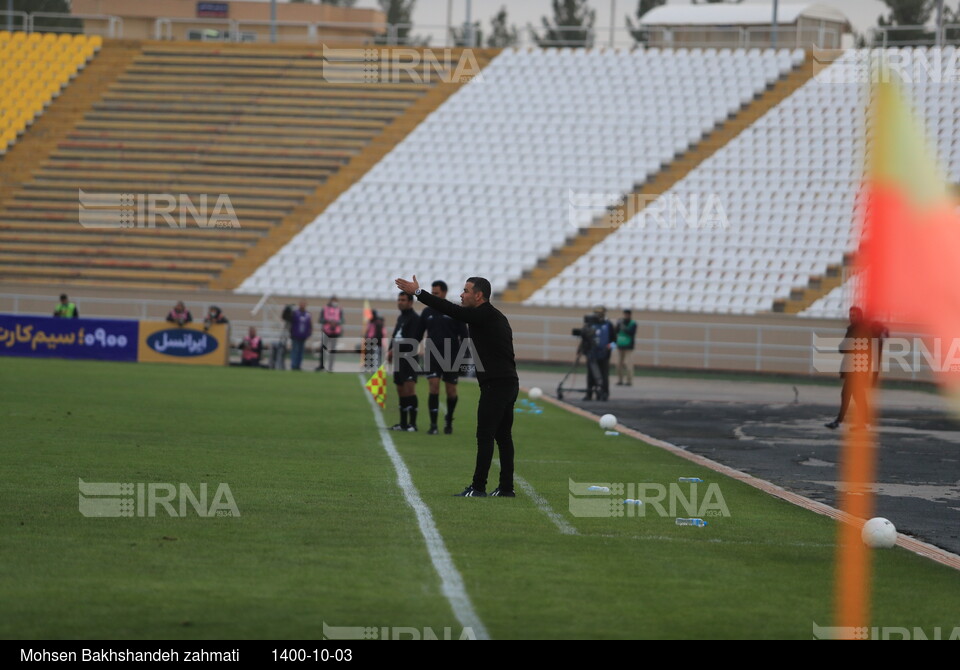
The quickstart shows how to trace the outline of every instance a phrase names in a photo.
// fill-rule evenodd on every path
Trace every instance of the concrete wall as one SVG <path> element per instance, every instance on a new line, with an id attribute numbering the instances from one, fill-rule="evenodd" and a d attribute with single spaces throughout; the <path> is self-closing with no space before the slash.
<path id="1" fill-rule="evenodd" d="M 836 378 L 836 372 L 817 371 L 813 336 L 840 338 L 847 324 L 838 320 L 808 319 L 782 314 L 734 315 L 655 312 L 633 312 L 638 324 L 638 345 L 633 358 L 637 366 L 807 375 Z M 279 330 L 282 305 L 299 302 L 299 296 L 271 296 L 255 316 L 250 313 L 263 296 L 245 296 L 222 291 L 130 291 L 87 287 L 20 285 L 0 284 L 0 312 L 51 314 L 61 292 L 67 292 L 84 316 L 151 319 L 163 319 L 177 300 L 184 300 L 196 320 L 201 320 L 210 305 L 220 306 L 233 325 L 233 339 L 241 338 L 249 325 L 255 325 L 269 342 Z M 583 316 L 592 310 L 532 307 L 495 301 L 495 305 L 510 318 L 518 360 L 572 365 L 579 340 L 570 331 L 582 325 Z M 346 316 L 345 337 L 361 336 L 363 301 L 341 300 Z M 385 318 L 388 336 L 392 330 L 398 312 L 394 301 L 375 301 L 370 304 Z M 930 374 L 893 369 L 883 375 L 888 378 L 930 380 Z M 328 297 L 307 299 L 310 311 L 317 315 Z M 606 305 L 609 319 L 616 321 L 625 305 Z M 912 337 L 911 328 L 891 325 L 892 335 Z M 459 291 L 456 282 L 451 283 L 450 299 L 456 301 Z M 837 346 L 831 343 L 825 350 L 829 353 Z"/>

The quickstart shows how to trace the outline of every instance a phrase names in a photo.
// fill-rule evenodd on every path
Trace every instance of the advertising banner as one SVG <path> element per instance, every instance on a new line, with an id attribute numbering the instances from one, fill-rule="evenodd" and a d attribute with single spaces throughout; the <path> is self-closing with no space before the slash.
<path id="1" fill-rule="evenodd" d="M 0 355 L 55 358 L 94 359 L 132 362 L 137 360 L 139 322 L 131 320 L 97 319 L 78 318 L 74 319 L 22 315 L 0 314 Z"/>
<path id="2" fill-rule="evenodd" d="M 227 365 L 229 351 L 228 326 L 224 324 L 211 325 L 208 330 L 201 324 L 188 324 L 180 326 L 167 322 L 153 322 L 141 321 L 140 325 L 138 361 L 143 362 L 161 362 L 200 365 Z"/>

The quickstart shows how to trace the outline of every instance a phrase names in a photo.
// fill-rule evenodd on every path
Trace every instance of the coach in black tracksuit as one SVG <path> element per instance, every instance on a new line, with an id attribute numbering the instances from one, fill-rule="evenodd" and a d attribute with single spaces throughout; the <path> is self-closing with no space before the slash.
<path id="1" fill-rule="evenodd" d="M 485 497 L 487 479 L 493 455 L 494 440 L 498 445 L 501 464 L 499 487 L 489 494 L 496 497 L 513 497 L 514 449 L 512 430 L 515 403 L 518 396 L 519 385 L 513 347 L 512 330 L 506 317 L 489 302 L 491 289 L 489 281 L 480 277 L 467 278 L 461 297 L 461 307 L 421 290 L 414 274 L 412 281 L 397 279 L 396 284 L 401 291 L 412 293 L 425 305 L 468 324 L 470 337 L 475 351 L 480 394 L 477 413 L 477 458 L 472 484 L 457 496 L 470 497 Z"/>

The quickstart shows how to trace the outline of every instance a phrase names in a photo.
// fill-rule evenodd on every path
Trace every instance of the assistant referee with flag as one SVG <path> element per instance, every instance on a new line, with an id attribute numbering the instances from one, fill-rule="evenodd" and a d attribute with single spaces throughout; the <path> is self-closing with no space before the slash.
<path id="1" fill-rule="evenodd" d="M 400 290 L 414 295 L 425 305 L 467 324 L 474 349 L 480 393 L 477 414 L 477 454 L 473 483 L 456 496 L 467 497 L 487 497 L 486 486 L 493 455 L 494 441 L 498 444 L 501 466 L 499 486 L 488 495 L 494 497 L 515 497 L 513 484 L 514 466 L 514 446 L 512 436 L 514 406 L 518 396 L 519 384 L 516 368 L 511 327 L 506 317 L 489 302 L 491 290 L 490 281 L 481 277 L 469 277 L 460 296 L 461 307 L 421 289 L 414 274 L 412 281 L 396 278 L 396 285 Z"/>

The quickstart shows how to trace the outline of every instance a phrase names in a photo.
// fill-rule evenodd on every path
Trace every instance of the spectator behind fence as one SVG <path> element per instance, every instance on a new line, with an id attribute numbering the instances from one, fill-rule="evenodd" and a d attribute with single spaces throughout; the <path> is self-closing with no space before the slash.
<path id="1" fill-rule="evenodd" d="M 220 324 L 228 324 L 229 320 L 224 316 L 220 308 L 216 306 L 211 306 L 208 311 L 208 313 L 204 320 L 204 329 L 208 330 L 211 325 Z"/>
<path id="2" fill-rule="evenodd" d="M 77 306 L 68 300 L 67 294 L 60 294 L 60 301 L 54 311 L 52 316 L 59 318 L 79 318 L 79 314 Z"/>
<path id="3" fill-rule="evenodd" d="M 307 304 L 305 300 L 301 300 L 299 304 L 299 308 L 293 312 L 292 317 L 290 333 L 291 343 L 291 370 L 300 371 L 306 342 L 312 334 L 311 314 L 307 310 Z"/>
<path id="4" fill-rule="evenodd" d="M 248 333 L 240 344 L 240 348 L 242 352 L 241 361 L 241 365 L 248 366 L 259 367 L 261 362 L 263 347 L 263 341 L 257 334 L 256 328 L 250 325 Z"/>
<path id="5" fill-rule="evenodd" d="M 185 307 L 183 302 L 179 301 L 166 317 L 166 321 L 182 326 L 193 321 L 191 313 Z"/>

